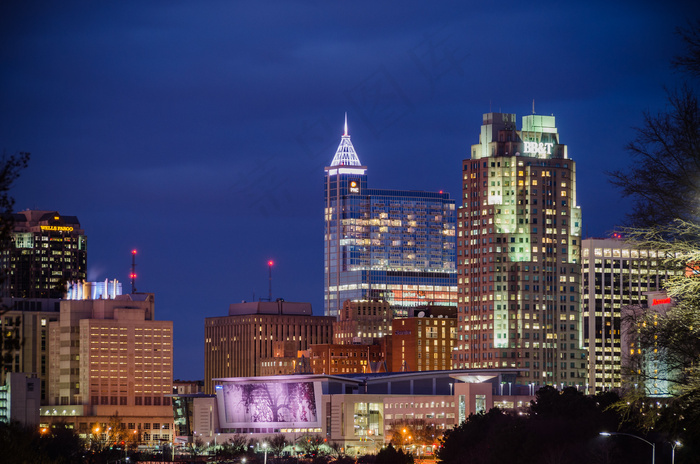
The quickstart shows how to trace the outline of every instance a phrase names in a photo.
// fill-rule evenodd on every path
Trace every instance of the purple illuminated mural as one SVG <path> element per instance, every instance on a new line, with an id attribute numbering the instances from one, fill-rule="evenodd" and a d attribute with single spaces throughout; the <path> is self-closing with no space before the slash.
<path id="1" fill-rule="evenodd" d="M 223 397 L 224 421 L 228 427 L 250 427 L 281 426 L 295 424 L 308 427 L 319 424 L 317 400 L 317 385 L 313 382 L 272 382 L 268 383 L 223 383 L 219 392 L 220 398 Z"/>

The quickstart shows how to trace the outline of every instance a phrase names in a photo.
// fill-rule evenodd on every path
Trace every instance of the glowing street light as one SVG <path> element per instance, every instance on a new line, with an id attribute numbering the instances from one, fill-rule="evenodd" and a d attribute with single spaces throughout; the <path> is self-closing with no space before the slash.
<path id="1" fill-rule="evenodd" d="M 263 443 L 262 446 L 264 450 L 264 464 L 268 463 L 267 462 L 267 443 Z"/>
<path id="2" fill-rule="evenodd" d="M 652 464 L 655 464 L 655 443 L 653 443 L 647 440 L 635 435 L 626 433 L 616 432 L 600 432 L 601 437 L 602 436 L 609 437 L 615 435 L 622 435 L 632 437 L 640 440 L 652 446 Z"/>
<path id="3" fill-rule="evenodd" d="M 675 451 L 676 447 L 681 446 L 682 446 L 682 443 L 679 441 L 674 441 L 672 444 L 672 463 L 670 464 L 675 464 Z"/>

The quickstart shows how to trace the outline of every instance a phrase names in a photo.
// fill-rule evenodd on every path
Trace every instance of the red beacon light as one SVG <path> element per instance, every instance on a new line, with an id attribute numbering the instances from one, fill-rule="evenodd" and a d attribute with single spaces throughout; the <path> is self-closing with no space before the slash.
<path id="1" fill-rule="evenodd" d="M 132 250 L 132 255 L 136 255 L 137 254 L 137 250 L 133 249 L 135 250 Z"/>
<path id="2" fill-rule="evenodd" d="M 268 266 L 273 266 L 274 263 L 273 260 L 269 260 L 268 262 Z"/>

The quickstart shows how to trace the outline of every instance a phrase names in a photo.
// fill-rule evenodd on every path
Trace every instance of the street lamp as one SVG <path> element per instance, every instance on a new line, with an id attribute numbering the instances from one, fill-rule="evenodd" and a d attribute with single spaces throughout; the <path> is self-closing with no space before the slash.
<path id="1" fill-rule="evenodd" d="M 96 442 L 97 442 L 97 446 L 100 446 L 101 444 L 101 439 L 98 438 L 98 435 L 100 431 L 100 427 L 98 426 L 93 429 L 93 435 L 94 439 L 91 441 Z"/>
<path id="2" fill-rule="evenodd" d="M 264 464 L 268 463 L 267 462 L 267 443 L 263 443 L 262 446 L 264 450 Z"/>
<path id="3" fill-rule="evenodd" d="M 652 464 L 655 464 L 655 443 L 653 443 L 647 440 L 635 435 L 626 433 L 614 432 L 600 432 L 600 435 L 603 436 L 609 437 L 615 435 L 622 435 L 632 437 L 640 440 L 652 446 Z"/>
<path id="4" fill-rule="evenodd" d="M 675 464 L 675 451 L 676 447 L 681 446 L 682 446 L 682 443 L 678 441 L 674 441 L 672 444 L 672 464 Z"/>

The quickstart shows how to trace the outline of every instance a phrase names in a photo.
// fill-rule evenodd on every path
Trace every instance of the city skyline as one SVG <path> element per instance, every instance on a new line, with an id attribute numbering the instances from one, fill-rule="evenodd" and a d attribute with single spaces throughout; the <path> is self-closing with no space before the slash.
<path id="1" fill-rule="evenodd" d="M 461 165 L 475 137 L 484 112 L 555 114 L 577 168 L 579 202 L 583 212 L 583 237 L 601 236 L 621 223 L 628 205 L 608 183 L 604 172 L 623 168 L 631 162 L 624 150 L 647 109 L 653 114 L 665 107 L 664 87 L 678 83 L 668 62 L 684 48 L 674 29 L 694 15 L 687 5 L 632 3 L 567 6 L 555 2 L 538 8 L 516 2 L 475 8 L 454 1 L 435 6 L 405 1 L 400 8 L 361 2 L 350 8 L 311 1 L 292 5 L 280 2 L 267 9 L 246 3 L 209 5 L 126 3 L 118 5 L 44 5 L 4 4 L 0 9 L 0 88 L 2 149 L 7 153 L 30 151 L 33 157 L 13 189 L 17 210 L 36 209 L 77 216 L 89 239 L 88 280 L 116 279 L 128 286 L 132 249 L 137 249 L 137 290 L 154 293 L 160 320 L 174 320 L 175 378 L 203 379 L 204 317 L 226 316 L 229 304 L 268 296 L 268 260 L 273 258 L 272 298 L 311 302 L 316 315 L 323 314 L 323 171 L 334 155 L 347 110 L 350 135 L 362 162 L 372 170 L 372 184 L 391 189 L 442 190 L 459 197 Z"/>

